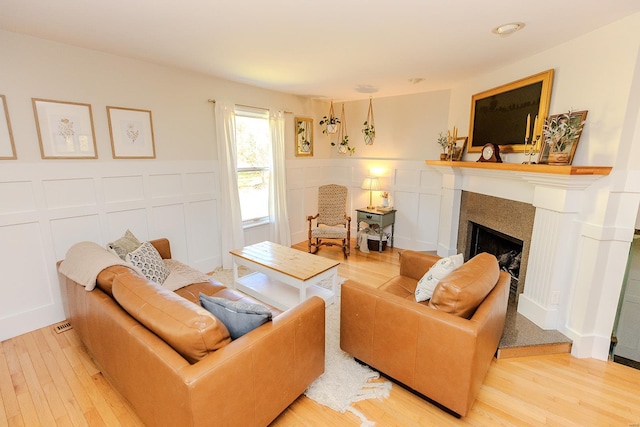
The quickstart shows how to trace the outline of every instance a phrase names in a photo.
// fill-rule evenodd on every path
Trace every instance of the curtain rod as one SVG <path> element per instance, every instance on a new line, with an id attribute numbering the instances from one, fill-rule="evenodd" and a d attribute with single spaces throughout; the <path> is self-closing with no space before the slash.
<path id="1" fill-rule="evenodd" d="M 241 107 L 252 108 L 265 110 L 269 110 L 264 108 L 240 104 L 234 104 Z M 208 102 L 215 104 L 217 100 L 209 98 L 211 99 L 208 99 Z M 285 114 L 293 114 L 293 112 L 288 111 L 284 111 Z"/>

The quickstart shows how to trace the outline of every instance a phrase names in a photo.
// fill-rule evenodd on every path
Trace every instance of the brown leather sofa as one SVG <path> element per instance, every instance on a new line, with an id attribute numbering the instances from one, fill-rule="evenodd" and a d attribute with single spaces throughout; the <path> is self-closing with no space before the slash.
<path id="1" fill-rule="evenodd" d="M 214 281 L 193 284 L 173 292 L 163 289 L 121 264 L 103 269 L 97 277 L 97 287 L 90 292 L 61 273 L 61 278 L 66 290 L 66 303 L 69 319 L 80 339 L 103 374 L 128 401 L 145 424 L 151 426 L 266 426 L 296 399 L 324 370 L 324 342 L 325 318 L 324 301 L 316 297 L 275 316 L 272 320 L 231 342 L 227 328 L 197 305 L 199 292 L 235 300 L 249 298 Z M 163 258 L 171 258 L 168 239 L 151 241 Z"/>
<path id="2" fill-rule="evenodd" d="M 350 280 L 341 287 L 341 348 L 356 358 L 460 416 L 465 416 L 473 404 L 496 350 L 503 332 L 507 308 L 510 279 L 508 274 L 500 271 L 495 257 L 486 253 L 478 255 L 445 277 L 437 286 L 431 300 L 416 303 L 414 294 L 418 281 L 439 258 L 435 256 L 412 251 L 403 251 L 400 260 L 400 274 L 376 289 Z"/>

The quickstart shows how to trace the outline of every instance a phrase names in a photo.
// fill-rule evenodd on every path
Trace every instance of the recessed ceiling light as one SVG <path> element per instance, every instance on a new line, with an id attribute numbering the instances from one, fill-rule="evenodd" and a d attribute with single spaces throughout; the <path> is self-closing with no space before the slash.
<path id="1" fill-rule="evenodd" d="M 510 35 L 517 31 L 521 30 L 526 24 L 519 22 L 515 23 L 509 23 L 501 25 L 493 29 L 492 32 L 499 35 L 503 37 Z"/>

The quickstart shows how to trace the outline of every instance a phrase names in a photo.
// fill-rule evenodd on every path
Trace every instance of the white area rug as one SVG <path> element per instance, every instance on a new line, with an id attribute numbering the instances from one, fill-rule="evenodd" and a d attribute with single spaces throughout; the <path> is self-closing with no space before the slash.
<path id="1" fill-rule="evenodd" d="M 369 381 L 379 379 L 379 373 L 355 361 L 353 357 L 344 352 L 340 348 L 340 300 L 338 297 L 337 303 L 328 306 L 326 310 L 325 371 L 319 378 L 315 380 L 305 392 L 305 396 L 340 413 L 350 412 L 359 417 L 361 421 L 361 427 L 375 426 L 374 422 L 369 421 L 361 412 L 354 408 L 352 404 L 362 400 L 375 398 L 380 399 L 388 397 L 392 385 L 390 381 L 376 382 Z"/>
<path id="2" fill-rule="evenodd" d="M 366 416 L 352 406 L 356 402 L 372 398 L 380 399 L 388 397 L 392 384 L 388 381 L 370 381 L 379 379 L 379 373 L 355 361 L 353 357 L 344 352 L 340 348 L 340 298 L 335 303 L 326 307 L 325 372 L 311 384 L 304 394 L 309 398 L 340 413 L 350 412 L 360 419 L 362 427 L 375 426 L 374 422 L 367 420 Z M 218 269 L 211 274 L 215 279 L 226 285 L 230 285 L 233 280 L 233 271 Z M 331 288 L 331 281 L 326 281 L 322 286 Z M 247 271 L 239 271 L 240 276 Z M 343 283 L 344 279 L 339 279 L 339 283 Z"/>

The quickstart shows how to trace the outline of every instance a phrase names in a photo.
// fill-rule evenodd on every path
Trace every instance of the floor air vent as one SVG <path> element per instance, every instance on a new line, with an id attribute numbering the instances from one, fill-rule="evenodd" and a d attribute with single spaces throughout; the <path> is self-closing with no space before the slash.
<path id="1" fill-rule="evenodd" d="M 56 333 L 61 333 L 66 331 L 72 329 L 72 326 L 70 322 L 69 321 L 65 321 L 54 325 L 54 327 L 53 327 Z"/>

